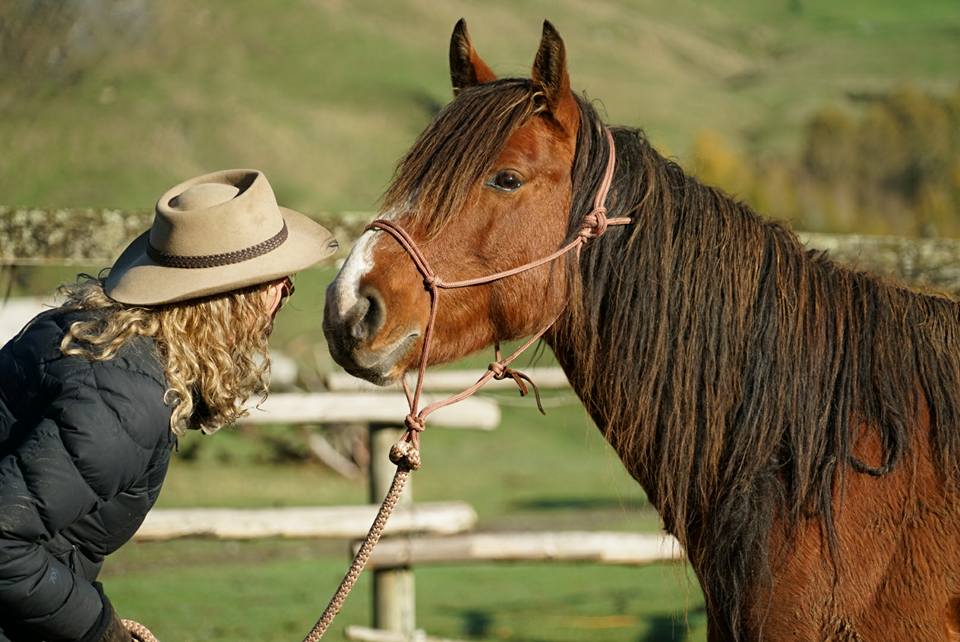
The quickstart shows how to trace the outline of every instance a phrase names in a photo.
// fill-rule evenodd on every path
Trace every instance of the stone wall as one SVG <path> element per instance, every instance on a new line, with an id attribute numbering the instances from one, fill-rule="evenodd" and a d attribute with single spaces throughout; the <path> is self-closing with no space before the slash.
<path id="1" fill-rule="evenodd" d="M 131 240 L 150 226 L 153 212 L 136 212 L 106 209 L 45 209 L 0 207 L 0 265 L 46 265 L 109 264 Z M 800 237 L 811 248 L 826 250 L 834 260 L 852 267 L 894 277 L 908 283 L 960 296 L 960 239 L 921 239 L 800 233 Z M 344 247 L 348 247 L 373 217 L 371 212 L 341 212 L 321 215 L 316 218 L 334 233 Z"/>

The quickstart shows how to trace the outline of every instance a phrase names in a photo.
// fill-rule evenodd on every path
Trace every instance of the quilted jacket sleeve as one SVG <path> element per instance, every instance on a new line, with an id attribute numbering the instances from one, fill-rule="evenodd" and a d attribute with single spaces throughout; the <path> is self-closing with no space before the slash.
<path id="1" fill-rule="evenodd" d="M 23 623 L 44 640 L 80 640 L 96 620 L 101 610 L 101 600 L 95 588 L 48 552 L 42 544 L 61 530 L 133 485 L 147 467 L 153 446 L 143 434 L 129 428 L 159 403 L 146 401 L 159 396 L 155 383 L 137 383 L 137 374 L 121 371 L 103 363 L 84 363 L 62 380 L 60 393 L 47 407 L 41 420 L 14 451 L 0 460 L 0 612 Z"/>

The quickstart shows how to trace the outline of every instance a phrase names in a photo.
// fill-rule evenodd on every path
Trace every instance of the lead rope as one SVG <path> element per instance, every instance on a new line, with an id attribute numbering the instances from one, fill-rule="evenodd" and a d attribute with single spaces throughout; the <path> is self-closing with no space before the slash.
<path id="1" fill-rule="evenodd" d="M 134 641 L 135 642 L 159 642 L 153 634 L 148 628 L 136 621 L 127 619 L 121 619 L 121 623 L 131 635 Z"/>
<path id="2" fill-rule="evenodd" d="M 437 313 L 440 289 L 453 289 L 485 284 L 518 274 L 551 262 L 573 250 L 578 264 L 582 247 L 591 240 L 600 236 L 612 225 L 626 225 L 632 221 L 629 217 L 607 219 L 605 203 L 612 182 L 615 165 L 615 148 L 612 134 L 605 128 L 608 145 L 608 160 L 604 175 L 595 197 L 593 209 L 583 219 L 584 225 L 574 239 L 550 255 L 512 269 L 482 277 L 446 283 L 431 269 L 425 257 L 406 230 L 389 220 L 377 219 L 367 226 L 365 230 L 379 230 L 389 233 L 409 255 L 423 278 L 425 287 L 430 295 L 430 312 L 425 330 L 415 389 L 411 394 L 404 376 L 402 380 L 410 411 L 404 420 L 405 432 L 399 441 L 390 449 L 390 461 L 397 465 L 397 471 L 368 533 L 336 591 L 321 616 L 303 642 L 318 642 L 331 624 L 359 577 L 396 506 L 410 473 L 421 466 L 419 434 L 424 431 L 427 416 L 438 409 L 458 402 L 472 395 L 491 379 L 513 378 L 524 396 L 527 391 L 524 381 L 534 384 L 528 376 L 510 368 L 510 364 L 545 334 L 559 318 L 559 314 L 506 358 L 501 358 L 498 342 L 496 346 L 495 360 L 475 384 L 457 394 L 419 409 L 420 401 Z M 539 393 L 533 384 L 541 412 Z"/>
<path id="3" fill-rule="evenodd" d="M 381 537 L 388 520 L 399 500 L 411 469 L 399 463 L 393 480 L 368 533 L 336 591 L 319 619 L 304 640 L 304 642 L 316 642 L 320 640 L 342 607 L 347 597 L 360 576 L 375 546 Z"/>

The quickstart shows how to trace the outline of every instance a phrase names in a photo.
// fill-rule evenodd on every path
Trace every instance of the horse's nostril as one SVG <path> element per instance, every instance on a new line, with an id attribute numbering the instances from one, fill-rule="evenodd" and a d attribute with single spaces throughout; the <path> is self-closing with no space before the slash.
<path id="1" fill-rule="evenodd" d="M 359 301 L 351 312 L 351 317 L 355 320 L 350 329 L 351 336 L 358 341 L 367 340 L 375 336 L 383 325 L 385 314 L 385 308 L 379 292 L 372 288 L 365 288 L 360 297 Z"/>
<path id="2" fill-rule="evenodd" d="M 350 324 L 350 335 L 356 340 L 361 341 L 367 338 L 368 334 L 365 322 L 366 313 L 369 308 L 369 302 L 366 298 L 361 298 L 350 311 L 349 316 L 352 321 Z"/>

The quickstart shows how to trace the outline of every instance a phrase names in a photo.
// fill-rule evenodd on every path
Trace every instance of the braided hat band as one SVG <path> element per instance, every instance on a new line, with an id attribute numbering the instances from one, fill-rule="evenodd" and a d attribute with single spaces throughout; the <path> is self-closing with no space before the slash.
<path id="1" fill-rule="evenodd" d="M 195 269 L 217 267 L 243 262 L 266 254 L 280 246 L 288 238 L 288 228 L 285 220 L 282 227 L 276 235 L 258 244 L 239 250 L 224 253 L 195 256 L 186 256 L 163 253 L 148 242 L 146 249 L 146 254 L 158 264 L 167 267 L 187 269 Z"/>

